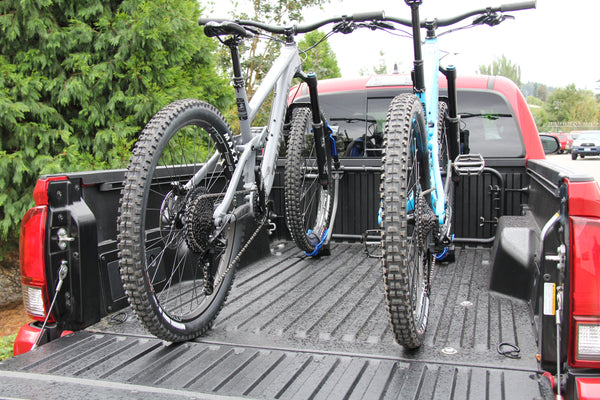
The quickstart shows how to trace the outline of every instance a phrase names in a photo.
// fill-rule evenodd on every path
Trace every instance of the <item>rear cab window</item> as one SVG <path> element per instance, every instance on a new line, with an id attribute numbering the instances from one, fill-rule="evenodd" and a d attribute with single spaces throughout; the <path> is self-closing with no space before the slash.
<path id="1" fill-rule="evenodd" d="M 324 93 L 319 95 L 321 108 L 334 132 L 340 157 L 381 157 L 383 145 L 385 124 L 389 105 L 393 97 L 403 92 L 409 92 L 413 89 L 369 88 L 364 90 Z M 488 90 L 466 89 L 458 89 L 458 111 L 461 116 L 460 130 L 469 132 L 470 153 L 478 153 L 485 157 L 499 157 L 520 158 L 525 157 L 526 152 L 519 126 L 509 102 L 502 94 Z M 308 102 L 308 97 L 300 97 L 295 102 Z M 445 89 L 439 95 L 445 96 Z"/>

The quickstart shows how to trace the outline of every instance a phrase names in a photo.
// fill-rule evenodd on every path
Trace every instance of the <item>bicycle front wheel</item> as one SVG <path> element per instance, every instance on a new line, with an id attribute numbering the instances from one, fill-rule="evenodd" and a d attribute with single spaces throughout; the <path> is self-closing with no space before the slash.
<path id="1" fill-rule="evenodd" d="M 438 158 L 441 178 L 444 185 L 447 185 L 447 177 L 452 174 L 451 167 L 452 160 L 450 154 L 450 140 L 448 136 L 448 131 L 446 125 L 446 121 L 448 117 L 448 107 L 446 103 L 442 101 L 438 103 Z M 451 179 L 448 183 L 449 187 L 444 186 L 444 190 L 446 195 L 446 202 L 444 210 L 445 220 L 444 225 L 445 229 L 450 229 L 454 203 L 454 184 Z M 449 236 L 450 232 L 443 232 Z"/>
<path id="2" fill-rule="evenodd" d="M 314 136 L 312 132 L 312 113 L 309 108 L 304 107 L 294 110 L 288 142 L 284 181 L 285 185 L 285 208 L 287 225 L 292 238 L 298 247 L 309 255 L 318 255 L 327 244 L 325 242 L 333 211 L 335 191 L 332 175 L 333 165 L 333 160 L 330 150 L 326 150 L 326 157 L 325 170 L 330 178 L 329 183 L 325 188 L 319 181 L 316 154 L 316 148 Z M 331 148 L 322 143 L 325 149 Z M 329 140 L 328 136 L 323 140 Z"/>
<path id="3" fill-rule="evenodd" d="M 398 343 L 409 349 L 417 348 L 422 344 L 427 324 L 429 308 L 429 274 L 433 258 L 428 248 L 428 244 L 431 239 L 431 229 L 437 222 L 429 204 L 430 200 L 427 190 L 430 186 L 428 154 L 426 138 L 426 128 L 421 101 L 414 94 L 403 94 L 395 97 L 390 106 L 386 123 L 383 169 L 381 179 L 381 215 L 384 285 L 389 316 L 395 339 Z"/>
<path id="4" fill-rule="evenodd" d="M 216 232 L 213 220 L 214 209 L 221 203 L 236 163 L 236 156 L 232 150 L 232 136 L 228 124 L 219 112 L 209 104 L 195 100 L 181 100 L 168 105 L 156 114 L 146 126 L 135 147 L 125 178 L 119 217 L 119 233 L 120 267 L 123 284 L 131 306 L 147 330 L 161 339 L 174 342 L 192 339 L 204 333 L 210 326 L 223 305 L 232 284 L 234 270 L 232 263 L 240 247 L 240 236 L 237 224 L 230 224 L 221 231 Z M 204 173 L 198 173 L 204 167 Z"/>

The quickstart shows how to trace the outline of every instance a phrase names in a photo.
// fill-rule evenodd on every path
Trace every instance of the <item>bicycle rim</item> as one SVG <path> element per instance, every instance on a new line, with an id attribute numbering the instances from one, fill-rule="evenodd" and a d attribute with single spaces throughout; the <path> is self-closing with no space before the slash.
<path id="1" fill-rule="evenodd" d="M 239 249 L 239 234 L 234 223 L 216 235 L 212 218 L 213 211 L 221 201 L 228 185 L 235 162 L 235 156 L 231 150 L 231 135 L 228 125 L 216 109 L 206 103 L 192 100 L 182 100 L 165 107 L 149 122 L 136 146 L 126 177 L 121 208 L 119 246 L 122 255 L 121 262 L 122 279 L 132 307 L 142 322 L 151 333 L 164 340 L 179 341 L 199 336 L 209 328 L 225 300 L 233 278 L 233 270 L 229 265 Z M 218 162 L 212 164 L 203 178 L 191 189 L 185 189 L 184 185 L 214 154 L 218 154 Z M 215 280 L 222 277 L 217 286 L 207 291 L 206 278 Z"/>
<path id="2" fill-rule="evenodd" d="M 451 168 L 451 163 L 449 141 L 447 134 L 446 121 L 448 110 L 448 105 L 444 102 L 438 102 L 438 117 L 438 156 L 441 178 L 444 185 L 447 183 L 447 176 L 452 173 Z M 446 196 L 445 213 L 444 226 L 442 229 L 450 230 L 453 208 L 454 196 L 453 183 L 451 179 L 448 183 L 450 187 L 444 186 Z M 449 232 L 444 233 L 449 234 Z"/>

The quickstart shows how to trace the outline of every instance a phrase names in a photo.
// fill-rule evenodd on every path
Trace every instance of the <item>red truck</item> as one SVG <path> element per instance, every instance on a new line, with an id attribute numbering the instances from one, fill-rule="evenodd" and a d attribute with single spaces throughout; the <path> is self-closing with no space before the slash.
<path id="1" fill-rule="evenodd" d="M 591 177 L 547 162 L 543 148 L 558 151 L 556 139 L 539 135 L 523 95 L 509 79 L 485 76 L 459 77 L 457 83 L 462 144 L 485 158 L 485 169 L 479 176 L 455 175 L 454 261 L 435 266 L 431 299 L 430 320 L 424 344 L 418 351 L 407 351 L 393 341 L 387 319 L 378 249 L 377 220 L 383 125 L 391 97 L 412 88 L 408 76 L 390 75 L 320 82 L 321 104 L 335 134 L 342 165 L 341 193 L 330 256 L 313 259 L 305 258 L 290 244 L 284 220 L 282 185 L 276 183 L 273 196 L 275 225 L 264 231 L 240 266 L 229 298 L 213 328 L 201 339 L 181 344 L 166 344 L 144 332 L 129 308 L 119 277 L 116 226 L 124 170 L 71 173 L 41 177 L 33 194 L 37 205 L 22 219 L 21 265 L 25 307 L 35 321 L 23 327 L 16 340 L 14 357 L 0 363 L 0 385 L 3 397 L 44 397 L 221 398 L 475 398 L 522 399 L 555 398 L 556 392 L 568 399 L 599 399 L 600 391 L 600 186 Z M 306 88 L 298 86 L 290 92 L 290 102 L 303 102 Z M 40 347 L 29 351 L 36 340 Z"/>

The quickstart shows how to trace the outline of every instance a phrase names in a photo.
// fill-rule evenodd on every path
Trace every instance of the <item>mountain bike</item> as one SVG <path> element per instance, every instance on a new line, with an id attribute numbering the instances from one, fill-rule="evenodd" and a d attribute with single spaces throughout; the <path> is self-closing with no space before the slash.
<path id="1" fill-rule="evenodd" d="M 200 18 L 206 36 L 217 38 L 230 49 L 240 134 L 234 136 L 228 123 L 218 110 L 206 102 L 190 99 L 176 101 L 163 108 L 149 121 L 136 144 L 125 177 L 118 224 L 118 244 L 122 282 L 132 308 L 148 331 L 165 341 L 183 341 L 198 337 L 211 327 L 231 288 L 236 265 L 262 228 L 271 224 L 269 196 L 273 187 L 279 150 L 284 128 L 288 134 L 284 185 L 286 223 L 294 242 L 310 257 L 327 252 L 338 201 L 339 162 L 332 130 L 325 121 L 319 107 L 316 75 L 302 71 L 295 35 L 312 31 L 326 24 L 345 20 L 361 22 L 374 14 L 361 14 L 350 17 L 332 18 L 309 25 L 281 27 L 256 22 Z M 246 93 L 239 50 L 242 40 L 264 32 L 283 37 L 280 54 L 250 100 Z M 309 86 L 310 104 L 288 107 L 287 96 L 294 78 L 299 78 Z M 272 91 L 273 95 L 268 126 L 260 128 L 251 127 L 252 122 Z"/>
<path id="2" fill-rule="evenodd" d="M 383 21 L 410 27 L 414 50 L 413 93 L 400 94 L 392 100 L 389 108 L 384 135 L 385 139 L 381 181 L 380 225 L 382 233 L 382 260 L 384 272 L 384 284 L 389 316 L 395 340 L 408 349 L 421 347 L 427 325 L 432 279 L 436 262 L 445 258 L 452 242 L 453 174 L 466 175 L 480 174 L 484 167 L 484 161 L 480 154 L 468 154 L 468 141 L 460 137 L 459 120 L 457 113 L 456 68 L 441 68 L 436 29 L 452 25 L 473 16 L 477 16 L 468 27 L 485 24 L 494 26 L 511 17 L 503 12 L 535 8 L 536 2 L 531 1 L 476 10 L 448 19 L 421 21 L 419 15 L 420 0 L 404 0 L 411 9 L 411 20 L 389 17 L 385 17 Z M 438 81 L 441 72 L 448 81 L 447 97 L 440 98 Z M 385 27 L 380 23 L 377 28 L 391 31 L 396 29 L 394 25 Z M 421 27 L 426 29 L 425 41 L 421 43 Z"/>

